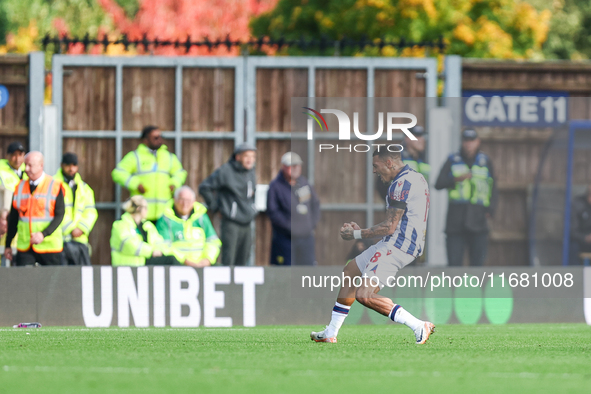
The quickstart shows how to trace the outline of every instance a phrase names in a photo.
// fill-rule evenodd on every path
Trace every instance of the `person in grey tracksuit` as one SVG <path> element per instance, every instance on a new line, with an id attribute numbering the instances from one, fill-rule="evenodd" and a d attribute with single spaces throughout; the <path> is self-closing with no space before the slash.
<path id="1" fill-rule="evenodd" d="M 256 177 L 254 168 L 256 160 L 256 147 L 248 143 L 244 143 L 236 147 L 231 159 L 216 170 L 199 185 L 199 193 L 204 199 L 209 211 L 214 213 L 219 211 L 222 217 L 221 234 L 222 247 L 221 252 L 221 259 L 222 265 L 229 266 L 234 265 L 241 266 L 246 264 L 250 257 L 251 245 L 251 230 L 250 225 L 256 214 L 254 201 L 255 197 Z"/>

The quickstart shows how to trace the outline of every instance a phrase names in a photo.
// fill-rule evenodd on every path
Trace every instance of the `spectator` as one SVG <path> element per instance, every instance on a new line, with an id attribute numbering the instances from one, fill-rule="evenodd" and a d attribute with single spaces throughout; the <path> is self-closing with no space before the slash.
<path id="1" fill-rule="evenodd" d="M 54 177 L 54 179 L 61 181 L 65 192 L 64 200 L 65 204 L 65 214 L 62 229 L 64 240 L 64 257 L 67 265 L 91 265 L 88 237 L 98 217 L 98 213 L 95 207 L 95 202 L 94 193 L 90 186 L 83 181 L 78 171 L 78 158 L 76 154 L 72 153 L 67 153 L 62 156 L 61 168 Z"/>
<path id="2" fill-rule="evenodd" d="M 11 245 L 13 239 L 18 231 L 16 266 L 33 265 L 37 263 L 44 265 L 62 265 L 63 238 L 61 226 L 64 216 L 64 191 L 61 183 L 44 173 L 44 158 L 40 152 L 34 151 L 28 153 L 25 157 L 25 170 L 29 179 L 20 181 L 15 190 L 12 207 L 8 219 L 8 225 L 4 256 L 9 260 L 13 259 Z"/>
<path id="3" fill-rule="evenodd" d="M 573 201 L 572 207 L 571 230 L 571 239 L 574 243 L 572 251 L 571 261 L 579 261 L 579 253 L 591 253 L 591 185 L 589 185 L 585 194 L 580 196 Z"/>
<path id="4" fill-rule="evenodd" d="M 12 196 L 16 187 L 23 177 L 24 175 L 26 178 L 24 162 L 25 150 L 23 146 L 20 142 L 13 142 L 8 146 L 7 153 L 7 158 L 0 160 L 0 208 L 5 208 L 9 210 L 12 202 Z"/>
<path id="5" fill-rule="evenodd" d="M 168 151 L 167 146 L 163 144 L 161 131 L 155 126 L 146 126 L 143 130 L 141 136 L 142 141 L 136 150 L 128 153 L 112 172 L 113 181 L 128 189 L 131 195 L 141 195 L 145 197 L 148 203 L 147 219 L 154 223 L 163 213 L 172 198 L 174 190 L 184 184 L 187 175 L 176 155 Z"/>
<path id="6" fill-rule="evenodd" d="M 13 142 L 8 146 L 7 153 L 7 158 L 0 160 L 0 209 L 4 208 L 8 212 L 12 204 L 12 197 L 16 187 L 23 177 L 26 179 L 25 167 L 24 162 L 25 150 L 23 146 L 20 142 Z M 0 244 L 5 245 L 5 234 L 0 237 Z M 12 243 L 12 247 L 16 247 L 16 236 Z M 4 234 L 7 233 L 5 229 Z"/>
<path id="7" fill-rule="evenodd" d="M 207 210 L 205 206 L 196 201 L 196 194 L 189 186 L 183 186 L 175 191 L 174 204 L 168 207 L 161 218 L 157 222 L 156 226 L 159 233 L 172 247 L 177 260 L 186 265 L 196 267 L 204 267 L 214 265 L 220 252 L 221 243 L 207 214 Z"/>
<path id="8" fill-rule="evenodd" d="M 314 230 L 320 218 L 320 203 L 314 190 L 305 177 L 301 176 L 302 166 L 302 160 L 298 154 L 291 152 L 286 152 L 281 159 L 282 168 L 276 178 L 270 183 L 267 198 L 267 214 L 272 223 L 273 233 L 271 252 L 271 265 L 316 265 Z"/>
<path id="9" fill-rule="evenodd" d="M 488 221 L 492 216 L 496 204 L 497 194 L 492 163 L 489 157 L 479 150 L 480 140 L 476 131 L 468 128 L 462 132 L 462 144 L 460 152 L 451 154 L 442 168 L 435 186 L 437 190 L 447 188 L 449 192 L 449 202 L 447 216 L 446 233 L 447 237 L 446 241 L 448 260 L 448 266 L 462 266 L 464 253 L 466 246 L 469 250 L 470 266 L 482 266 L 486 259 L 488 240 Z"/>
<path id="10" fill-rule="evenodd" d="M 154 224 L 146 220 L 148 209 L 148 204 L 144 197 L 135 195 L 124 203 L 122 207 L 125 211 L 121 218 L 113 223 L 110 241 L 112 265 L 117 266 L 171 265 L 179 265 L 177 259 L 173 256 L 171 251 L 158 232 Z"/>
<path id="11" fill-rule="evenodd" d="M 412 140 L 407 136 L 405 134 L 404 143 L 404 149 L 401 153 L 403 163 L 407 165 L 414 170 L 422 174 L 427 181 L 429 181 L 430 165 L 426 163 L 426 158 L 425 156 L 426 152 L 425 129 L 419 125 L 410 130 L 417 140 Z"/>
<path id="12" fill-rule="evenodd" d="M 230 160 L 215 171 L 199 185 L 199 192 L 203 197 L 210 212 L 214 213 L 220 210 L 222 217 L 221 230 L 222 252 L 222 264 L 226 266 L 233 265 L 243 266 L 249 259 L 251 251 L 251 230 L 250 225 L 256 214 L 254 203 L 256 180 L 254 167 L 256 160 L 256 147 L 248 143 L 243 143 L 236 148 Z"/>

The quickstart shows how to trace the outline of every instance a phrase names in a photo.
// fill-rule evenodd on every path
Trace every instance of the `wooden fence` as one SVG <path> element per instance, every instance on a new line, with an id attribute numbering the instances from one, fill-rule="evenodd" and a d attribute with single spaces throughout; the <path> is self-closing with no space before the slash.
<path id="1" fill-rule="evenodd" d="M 211 131 L 224 133 L 234 130 L 235 69 L 221 68 L 188 68 L 183 70 L 182 109 L 182 131 L 200 132 Z M 79 67 L 64 67 L 63 92 L 63 130 L 115 131 L 115 67 Z M 123 83 L 122 130 L 139 132 L 145 124 L 156 124 L 163 130 L 175 130 L 175 68 L 124 67 L 122 77 Z M 256 132 L 291 132 L 291 98 L 308 96 L 308 68 L 262 68 L 256 72 Z M 95 191 L 97 202 L 114 202 L 115 190 L 110 174 L 115 165 L 115 139 L 70 137 L 63 140 L 63 151 L 77 153 L 80 158 L 80 173 Z M 232 153 L 234 140 L 212 138 L 208 139 L 182 140 L 182 162 L 189 175 L 186 183 L 194 189 L 215 169 L 228 160 Z M 317 258 L 320 264 L 341 264 L 352 246 L 338 238 L 338 230 L 344 221 L 356 220 L 363 226 L 365 213 L 360 208 L 359 212 L 324 212 L 317 233 Z M 317 97 L 365 97 L 367 93 L 367 71 L 352 69 L 316 69 L 314 92 Z M 417 79 L 417 73 L 425 70 L 376 70 L 374 80 L 376 97 L 425 97 L 425 79 Z M 288 139 L 259 139 L 257 145 L 259 154 L 256 168 L 258 184 L 268 184 L 279 172 L 281 155 L 290 150 L 298 150 L 306 161 L 306 149 L 299 149 Z M 109 233 L 115 214 L 113 210 L 101 209 L 96 227 L 89 238 L 94 251 L 92 259 L 94 264 L 110 264 Z M 341 197 L 335 193 L 337 181 L 329 169 L 323 167 L 322 157 L 316 156 L 316 182 L 321 203 L 339 203 Z M 259 214 L 256 220 L 256 265 L 268 265 L 271 242 L 271 225 L 265 214 Z M 139 139 L 124 138 L 122 148 L 123 155 L 137 147 Z M 347 168 L 355 166 L 356 162 L 344 162 L 340 172 L 347 174 Z M 174 152 L 174 141 L 166 140 L 169 149 Z M 365 166 L 364 158 L 358 165 Z M 128 196 L 122 193 L 122 200 Z"/>
<path id="2" fill-rule="evenodd" d="M 10 56 L 0 56 L 0 85 L 4 85 L 8 89 L 9 95 L 9 99 L 5 107 L 0 110 L 0 156 L 3 157 L 9 144 L 14 141 L 19 141 L 27 148 L 29 144 L 28 137 L 29 133 L 28 126 L 28 96 L 29 74 L 29 57 L 25 55 L 12 55 Z"/>

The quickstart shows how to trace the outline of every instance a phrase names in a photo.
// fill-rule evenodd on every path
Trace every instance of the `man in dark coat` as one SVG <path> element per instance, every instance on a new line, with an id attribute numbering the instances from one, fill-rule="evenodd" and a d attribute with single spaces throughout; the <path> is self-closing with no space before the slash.
<path id="1" fill-rule="evenodd" d="M 199 193 L 203 196 L 209 211 L 214 213 L 218 211 L 222 214 L 221 233 L 222 248 L 221 253 L 222 265 L 228 266 L 233 265 L 241 266 L 246 264 L 250 257 L 252 244 L 251 229 L 251 223 L 256 214 L 254 202 L 255 195 L 256 179 L 254 166 L 256 161 L 256 147 L 248 142 L 237 146 L 229 161 L 216 170 L 199 185 Z"/>
<path id="2" fill-rule="evenodd" d="M 302 160 L 298 154 L 289 152 L 282 156 L 281 161 L 282 167 L 279 173 L 269 186 L 267 201 L 267 214 L 272 223 L 273 235 L 270 261 L 272 265 L 316 265 L 314 230 L 320 218 L 320 204 L 316 193 L 305 177 L 301 176 L 301 170 Z"/>

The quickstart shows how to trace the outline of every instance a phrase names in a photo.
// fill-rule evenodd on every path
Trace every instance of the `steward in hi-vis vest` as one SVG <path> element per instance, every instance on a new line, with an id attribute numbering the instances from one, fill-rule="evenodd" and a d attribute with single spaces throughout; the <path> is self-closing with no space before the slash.
<path id="1" fill-rule="evenodd" d="M 31 152 L 25 158 L 26 172 L 30 180 L 22 180 L 17 186 L 13 198 L 13 202 L 8 221 L 8 230 L 6 240 L 5 258 L 12 260 L 12 251 L 9 247 L 14 235 L 18 232 L 16 265 L 33 265 L 37 263 L 44 265 L 62 265 L 61 253 L 63 249 L 63 239 L 61 227 L 65 209 L 63 187 L 60 181 L 54 179 L 43 172 L 43 155 L 39 152 Z"/>
<path id="2" fill-rule="evenodd" d="M 28 179 L 27 174 L 26 176 L 24 162 L 25 150 L 24 146 L 19 142 L 13 142 L 8 146 L 6 159 L 0 160 L 0 208 L 10 212 L 12 204 L 12 197 L 18 183 L 23 179 Z M 4 246 L 6 237 L 4 233 L 0 238 L 0 244 Z M 16 248 L 16 236 L 13 240 L 12 246 Z"/>
<path id="3" fill-rule="evenodd" d="M 148 209 L 148 205 L 145 199 L 141 196 L 134 196 L 124 203 L 122 207 L 125 212 L 120 219 L 113 223 L 110 241 L 111 253 L 111 262 L 113 266 L 132 266 L 157 265 L 178 265 L 179 263 L 176 258 L 172 255 L 171 249 L 158 233 L 153 223 L 145 220 Z"/>
<path id="4" fill-rule="evenodd" d="M 113 181 L 129 190 L 131 195 L 141 195 L 148 201 L 148 209 L 147 220 L 154 222 L 161 216 L 168 205 L 172 200 L 174 190 L 184 184 L 187 174 L 176 155 L 168 150 L 167 146 L 163 144 L 161 132 L 156 126 L 148 126 L 143 129 L 141 137 L 142 142 L 135 151 L 130 152 L 120 161 L 112 172 Z"/>
<path id="5" fill-rule="evenodd" d="M 195 192 L 187 186 L 183 186 L 175 192 L 174 204 L 169 205 L 162 216 L 157 222 L 156 227 L 163 239 L 171 245 L 176 259 L 183 264 L 196 267 L 205 267 L 215 264 L 220 253 L 221 243 L 207 214 L 206 206 L 195 201 Z"/>
<path id="6" fill-rule="evenodd" d="M 425 135 L 426 133 L 424 128 L 420 126 L 416 126 L 409 131 L 418 139 L 416 141 L 412 140 L 406 136 L 404 140 L 404 148 L 401 154 L 403 163 L 407 165 L 414 170 L 422 174 L 425 180 L 429 181 L 430 165 L 425 161 L 426 147 Z"/>
<path id="7" fill-rule="evenodd" d="M 497 197 L 496 185 L 492 163 L 489 157 L 479 150 L 480 140 L 475 130 L 469 129 L 462 132 L 462 148 L 459 153 L 450 154 L 439 175 L 435 186 L 436 190 L 448 189 L 448 198 L 449 202 L 446 227 L 448 260 L 449 265 L 457 266 L 462 265 L 465 247 L 469 249 L 470 265 L 475 266 L 480 266 L 484 264 L 488 243 L 488 222 L 493 215 Z"/>
<path id="8" fill-rule="evenodd" d="M 91 265 L 88 237 L 98 217 L 98 213 L 95 206 L 94 192 L 88 184 L 83 181 L 78 171 L 78 158 L 76 154 L 72 153 L 64 153 L 62 160 L 61 167 L 53 178 L 61 181 L 65 192 L 64 200 L 65 204 L 65 214 L 62 226 L 62 231 L 64 239 L 64 257 L 69 265 Z"/>

